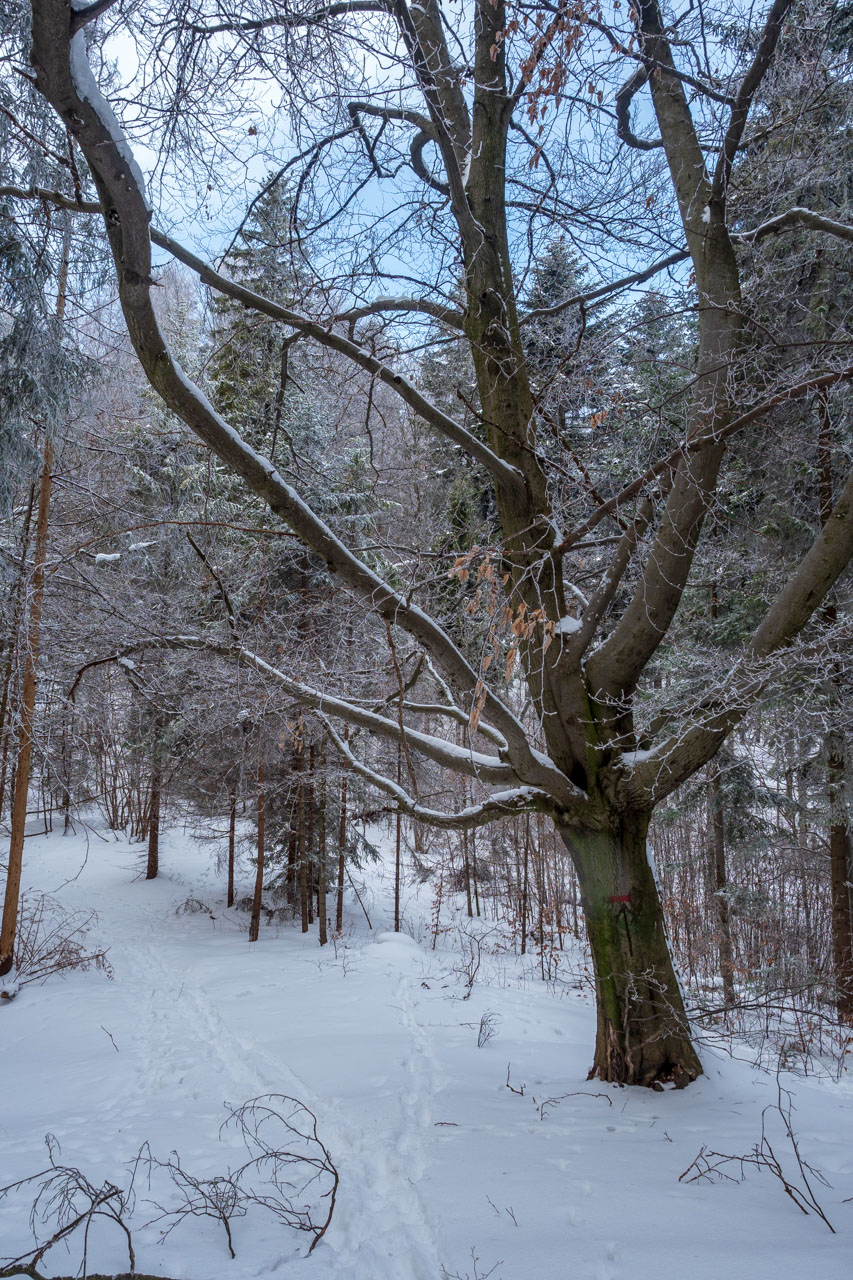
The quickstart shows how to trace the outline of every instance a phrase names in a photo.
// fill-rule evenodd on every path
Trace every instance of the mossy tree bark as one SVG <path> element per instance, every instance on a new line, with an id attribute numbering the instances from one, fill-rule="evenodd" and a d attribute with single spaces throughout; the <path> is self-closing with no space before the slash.
<path id="1" fill-rule="evenodd" d="M 560 831 L 572 855 L 578 878 L 594 968 L 597 1008 L 597 1030 L 595 1052 L 590 1076 L 613 1082 L 655 1087 L 670 1082 L 681 1089 L 701 1074 L 702 1067 L 692 1042 L 680 986 L 673 966 L 660 896 L 647 851 L 647 833 L 651 812 L 637 809 L 618 813 L 601 810 L 595 826 Z"/>

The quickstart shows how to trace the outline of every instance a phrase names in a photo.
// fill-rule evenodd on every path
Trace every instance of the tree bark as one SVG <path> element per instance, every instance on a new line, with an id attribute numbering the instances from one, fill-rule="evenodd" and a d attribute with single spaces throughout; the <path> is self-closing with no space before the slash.
<path id="1" fill-rule="evenodd" d="M 257 769 L 257 862 L 252 911 L 249 932 L 249 941 L 254 942 L 258 941 L 259 934 L 265 855 L 265 812 L 264 767 L 263 762 L 259 761 Z"/>
<path id="2" fill-rule="evenodd" d="M 309 746 L 309 767 L 308 771 L 309 781 L 307 787 L 307 827 L 305 869 L 306 887 L 307 921 L 309 926 L 314 923 L 314 864 L 313 860 L 314 848 L 315 806 L 316 801 L 314 776 L 315 770 L 315 747 L 313 743 Z"/>
<path id="3" fill-rule="evenodd" d="M 227 906 L 232 908 L 234 901 L 235 855 L 236 807 L 236 792 L 231 791 L 230 796 L 229 819 L 228 866 L 227 895 Z"/>
<path id="4" fill-rule="evenodd" d="M 647 833 L 650 815 L 647 811 L 610 812 L 602 807 L 595 828 L 561 829 L 562 838 L 571 852 L 579 880 L 581 898 L 593 960 L 598 1013 L 595 1055 L 589 1077 L 622 1084 L 660 1087 L 670 1082 L 681 1089 L 702 1073 L 701 1065 L 691 1040 L 681 992 L 670 955 L 660 897 L 647 852 Z"/>
<path id="5" fill-rule="evenodd" d="M 394 892 L 394 932 L 400 932 L 400 892 L 402 853 L 402 816 L 399 808 L 396 815 L 395 834 L 395 869 Z M 397 783 L 400 784 L 402 779 L 402 750 L 398 746 L 397 759 Z"/>
<path id="6" fill-rule="evenodd" d="M 529 825 L 525 825 L 525 830 L 522 877 L 520 907 L 521 917 L 521 936 L 520 951 L 522 956 L 526 955 L 527 943 L 529 872 L 529 856 L 530 850 Z"/>
<path id="7" fill-rule="evenodd" d="M 4 809 L 9 745 L 13 734 L 14 714 L 13 690 L 19 633 L 25 600 L 26 564 L 29 550 L 30 532 L 33 508 L 35 503 L 36 487 L 34 483 L 30 488 L 27 507 L 24 519 L 20 547 L 20 571 L 17 582 L 8 638 L 8 656 L 5 669 L 2 695 L 0 699 L 0 738 L 2 742 L 2 764 L 0 768 L 0 818 Z"/>
<path id="8" fill-rule="evenodd" d="M 308 899 L 306 833 L 305 812 L 305 794 L 304 783 L 299 783 L 297 806 L 298 810 L 298 842 L 297 846 L 298 868 L 298 878 L 300 901 L 301 925 L 301 931 L 307 934 L 309 927 L 308 912 L 309 908 Z"/>
<path id="9" fill-rule="evenodd" d="M 336 900 L 336 933 L 341 934 L 343 927 L 343 904 L 345 869 L 345 849 L 347 833 L 348 774 L 345 762 L 341 783 L 339 845 L 337 889 Z M 349 735 L 349 725 L 344 726 L 344 742 L 348 741 Z"/>
<path id="10" fill-rule="evenodd" d="M 13 966 L 22 870 L 22 864 L 33 741 L 36 686 L 36 668 L 38 660 L 52 476 L 51 471 L 54 452 L 52 440 L 47 436 L 44 449 L 35 542 L 35 560 L 21 703 L 21 717 L 11 821 L 11 836 L 0 938 L 0 976 L 8 975 Z"/>
<path id="11" fill-rule="evenodd" d="M 845 793 L 846 760 L 844 733 L 832 727 L 826 736 L 825 746 L 827 761 L 827 798 L 829 814 L 829 838 L 833 949 L 836 989 L 836 1006 L 840 1021 L 853 1025 L 853 914 L 851 910 L 851 844 Z M 831 517 L 833 506 L 832 450 L 832 426 L 827 398 L 823 394 L 817 398 L 818 424 L 818 474 L 820 519 L 824 528 Z M 843 701 L 841 672 L 834 666 L 830 678 L 830 715 Z M 830 596 L 822 610 L 824 620 L 831 625 L 837 618 L 836 600 Z"/>
<path id="12" fill-rule="evenodd" d="M 831 733 L 828 737 L 828 797 L 830 809 L 830 839 L 829 843 L 831 884 L 833 949 L 836 986 L 836 1005 L 839 1019 L 853 1025 L 853 928 L 851 924 L 850 892 L 851 866 L 849 828 L 846 819 L 844 800 L 844 765 L 843 742 L 839 733 Z"/>
<path id="13" fill-rule="evenodd" d="M 463 840 L 464 875 L 467 909 L 467 914 L 469 918 L 473 918 L 472 892 L 471 885 L 471 868 L 469 852 L 469 833 L 465 829 L 462 834 Z"/>
<path id="14" fill-rule="evenodd" d="M 322 755 L 320 760 L 321 774 L 319 789 L 319 801 L 317 819 L 317 853 L 318 861 L 317 884 L 317 910 L 319 945 L 324 946 L 328 942 L 326 890 L 327 882 L 327 819 L 326 810 L 327 788 L 325 772 L 325 759 Z"/>
<path id="15" fill-rule="evenodd" d="M 148 838 L 146 880 L 150 880 L 157 877 L 159 869 L 159 840 L 160 830 L 162 774 L 159 762 L 155 762 L 151 784 L 151 792 L 148 819 Z"/>
<path id="16" fill-rule="evenodd" d="M 734 961 L 729 903 L 727 895 L 728 887 L 725 835 L 725 823 L 718 765 L 714 762 L 711 767 L 711 776 L 708 789 L 716 908 L 718 933 L 718 951 L 725 1006 L 734 1005 Z"/>

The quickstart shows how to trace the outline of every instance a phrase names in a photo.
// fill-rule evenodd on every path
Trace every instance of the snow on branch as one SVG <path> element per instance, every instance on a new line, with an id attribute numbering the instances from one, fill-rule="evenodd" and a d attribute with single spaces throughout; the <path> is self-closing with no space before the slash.
<path id="1" fill-rule="evenodd" d="M 829 218 L 803 207 L 794 207 L 770 219 L 751 230 L 732 235 L 732 239 L 738 242 L 751 243 L 793 226 L 803 226 L 832 235 L 840 239 L 853 241 L 853 225 Z"/>
<path id="2" fill-rule="evenodd" d="M 83 676 L 88 670 L 113 662 L 123 664 L 132 654 L 144 649 L 191 650 L 231 659 L 251 668 L 281 687 L 303 707 L 341 720 L 399 744 L 403 739 L 400 722 L 294 679 L 238 642 L 224 644 L 198 635 L 176 634 L 157 637 L 147 637 L 123 646 L 110 655 L 92 660 L 79 670 L 68 695 L 72 700 Z M 440 766 L 490 785 L 517 785 L 522 781 L 510 763 L 497 756 L 480 753 L 441 738 L 405 726 L 405 738 L 411 748 Z"/>
<path id="3" fill-rule="evenodd" d="M 427 825 L 447 829 L 465 830 L 485 825 L 502 818 L 528 812 L 542 811 L 554 813 L 555 809 L 553 798 L 536 788 L 520 787 L 492 794 L 479 804 L 470 806 L 455 813 L 429 809 L 412 798 L 401 785 L 364 764 L 354 753 L 324 715 L 318 714 L 329 738 L 337 750 L 346 760 L 352 770 L 376 788 L 391 796 L 395 801 L 395 809 Z"/>

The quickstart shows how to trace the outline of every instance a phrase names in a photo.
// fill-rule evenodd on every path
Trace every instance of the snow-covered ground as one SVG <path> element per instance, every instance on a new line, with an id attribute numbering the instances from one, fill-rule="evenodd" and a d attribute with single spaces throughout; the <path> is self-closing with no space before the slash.
<path id="1" fill-rule="evenodd" d="M 853 1091 L 850 1081 L 782 1076 L 793 1097 L 800 1153 L 832 1186 L 812 1182 L 835 1235 L 814 1215 L 804 1216 L 770 1173 L 747 1170 L 744 1182 L 677 1181 L 703 1145 L 726 1154 L 748 1154 L 761 1136 L 762 1110 L 777 1101 L 777 1080 L 720 1052 L 704 1049 L 705 1077 L 682 1093 L 618 1089 L 586 1081 L 594 1034 L 594 1012 L 582 988 L 550 989 L 535 977 L 533 963 L 505 955 L 485 962 L 468 999 L 456 930 L 450 929 L 431 950 L 431 889 L 407 886 L 407 935 L 393 935 L 389 865 L 361 872 L 373 930 L 352 897 L 343 940 L 325 948 L 290 925 L 263 927 L 259 944 L 248 944 L 245 915 L 225 911 L 222 879 L 212 868 L 211 848 L 174 829 L 163 838 L 159 880 L 139 880 L 139 847 L 111 837 L 29 837 L 24 885 L 54 893 L 67 907 L 94 907 L 100 919 L 89 940 L 109 946 L 114 978 L 90 971 L 23 988 L 14 1002 L 0 1004 L 0 1184 L 45 1167 L 44 1134 L 56 1135 L 64 1163 L 81 1168 L 91 1181 L 127 1182 L 126 1164 L 145 1142 L 164 1161 L 174 1149 L 191 1172 L 207 1178 L 241 1161 L 235 1135 L 218 1136 L 226 1107 L 264 1093 L 290 1094 L 310 1107 L 341 1177 L 333 1224 L 309 1258 L 307 1236 L 286 1229 L 258 1209 L 233 1225 L 236 1260 L 231 1260 L 220 1224 L 207 1218 L 184 1221 L 160 1245 L 151 1205 L 144 1177 L 137 1184 L 137 1270 L 193 1280 L 274 1276 L 292 1280 L 440 1280 L 444 1275 L 504 1280 L 656 1280 L 660 1277 L 847 1280 L 853 1269 L 853 1158 Z M 26 1197 L 0 1202 L 0 1255 L 18 1256 L 30 1241 Z M 102 1222 L 90 1237 L 89 1271 L 125 1271 L 128 1259 L 115 1226 Z M 784 1169 L 797 1179 L 795 1154 L 771 1110 L 767 1128 Z M 43 1264 L 53 1274 L 74 1273 L 81 1259 L 75 1240 L 69 1254 L 55 1248 Z M 175 914 L 189 896 L 204 900 L 213 914 Z M 490 1011 L 496 1034 L 478 1048 L 480 1018 Z"/>

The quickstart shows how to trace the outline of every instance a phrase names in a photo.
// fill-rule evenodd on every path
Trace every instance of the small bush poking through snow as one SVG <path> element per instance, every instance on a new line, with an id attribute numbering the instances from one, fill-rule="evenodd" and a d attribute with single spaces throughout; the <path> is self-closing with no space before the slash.
<path id="1" fill-rule="evenodd" d="M 178 916 L 206 913 L 213 921 L 216 918 L 208 905 L 200 899 L 192 896 L 189 896 L 181 903 L 176 908 L 174 913 Z"/>
<path id="2" fill-rule="evenodd" d="M 86 935 L 97 922 L 96 912 L 68 911 L 51 895 L 42 894 L 35 896 L 23 896 L 20 904 L 15 950 L 14 983 L 6 986 L 6 999 L 11 999 L 18 989 L 32 982 L 43 982 L 55 974 L 78 970 L 98 969 L 110 978 L 114 975 L 105 949 L 87 950 L 85 943 Z"/>

